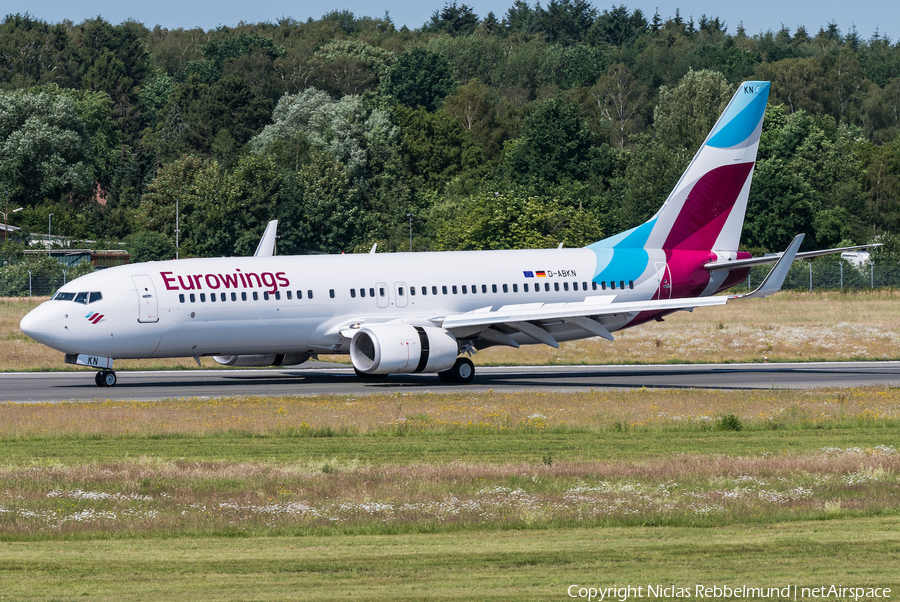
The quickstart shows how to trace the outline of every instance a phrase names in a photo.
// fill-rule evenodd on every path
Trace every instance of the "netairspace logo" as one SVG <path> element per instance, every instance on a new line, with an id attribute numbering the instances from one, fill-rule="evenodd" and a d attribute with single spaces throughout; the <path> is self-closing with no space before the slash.
<path id="1" fill-rule="evenodd" d="M 842 585 L 825 585 L 817 587 L 802 587 L 795 585 L 789 585 L 784 587 L 718 586 L 695 585 L 691 587 L 682 587 L 672 584 L 666 585 L 591 587 L 574 584 L 567 588 L 568 597 L 600 602 L 609 601 L 627 602 L 628 600 L 645 598 L 680 599 L 692 598 L 713 600 L 750 598 L 757 599 L 790 600 L 794 601 L 815 598 L 842 598 L 856 601 L 862 599 L 889 599 L 891 595 L 891 588 L 869 587 L 846 587 Z"/>

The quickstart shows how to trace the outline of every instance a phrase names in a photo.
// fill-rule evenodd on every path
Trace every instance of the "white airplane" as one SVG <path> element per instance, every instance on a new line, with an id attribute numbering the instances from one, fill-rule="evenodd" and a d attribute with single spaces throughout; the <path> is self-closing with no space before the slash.
<path id="1" fill-rule="evenodd" d="M 65 354 L 65 362 L 97 369 L 96 384 L 115 386 L 114 359 L 190 357 L 213 356 L 218 363 L 230 366 L 297 365 L 319 354 L 349 354 L 357 374 L 364 379 L 399 373 L 435 373 L 445 382 L 467 383 L 475 376 L 473 362 L 461 355 L 494 345 L 546 344 L 558 348 L 558 342 L 597 336 L 612 340 L 612 333 L 678 311 L 768 295 L 779 291 L 792 260 L 848 250 L 838 249 L 800 253 L 801 233 L 780 256 L 754 258 L 738 249 L 770 83 L 751 80 L 740 87 L 660 210 L 645 224 L 583 248 L 569 249 L 373 254 L 349 254 L 318 256 L 274 256 L 275 222 L 270 223 L 253 257 L 189 259 L 125 265 L 83 276 L 64 285 L 55 296 L 22 318 L 21 330 L 33 339 Z M 777 263 L 765 281 L 753 292 L 736 296 L 712 296 L 744 281 L 753 265 Z"/>

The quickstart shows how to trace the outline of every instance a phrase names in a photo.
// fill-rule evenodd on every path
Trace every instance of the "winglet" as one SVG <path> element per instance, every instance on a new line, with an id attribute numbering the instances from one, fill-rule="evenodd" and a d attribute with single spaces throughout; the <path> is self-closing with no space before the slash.
<path id="1" fill-rule="evenodd" d="M 732 297 L 736 299 L 742 299 L 758 297 L 764 297 L 774 293 L 780 291 L 784 281 L 805 235 L 806 234 L 798 234 L 779 260 L 757 289 L 748 294 Z"/>
<path id="2" fill-rule="evenodd" d="M 278 220 L 273 220 L 269 222 L 254 254 L 255 257 L 271 257 L 275 255 L 275 245 Z"/>

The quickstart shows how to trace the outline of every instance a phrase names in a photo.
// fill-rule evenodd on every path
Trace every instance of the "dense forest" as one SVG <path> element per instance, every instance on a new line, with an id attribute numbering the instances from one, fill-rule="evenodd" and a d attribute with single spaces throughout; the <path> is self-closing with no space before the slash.
<path id="1" fill-rule="evenodd" d="M 396 28 L 390 20 L 332 11 L 317 20 L 246 24 L 207 31 L 147 27 L 131 20 L 114 26 L 99 17 L 79 23 L 46 23 L 27 14 L 7 15 L 0 26 L 0 196 L 0 202 L 21 210 L 8 219 L 26 232 L 46 232 L 51 212 L 54 233 L 109 248 L 122 240 L 137 260 L 174 257 L 176 201 L 179 213 L 181 257 L 251 254 L 268 220 L 280 219 L 278 253 L 309 253 L 407 249 L 426 250 L 541 247 L 585 244 L 640 223 L 657 210 L 741 80 L 771 80 L 772 88 L 743 238 L 744 247 L 755 252 L 784 249 L 796 232 L 807 232 L 804 249 L 883 241 L 882 257 L 900 258 L 900 46 L 875 31 L 868 39 L 833 22 L 817 31 L 783 28 L 752 36 L 713 17 L 652 16 L 620 5 L 602 11 L 584 0 L 552 0 L 544 6 L 516 0 L 504 15 L 476 15 L 474 7 L 449 2 L 418 29 Z"/>

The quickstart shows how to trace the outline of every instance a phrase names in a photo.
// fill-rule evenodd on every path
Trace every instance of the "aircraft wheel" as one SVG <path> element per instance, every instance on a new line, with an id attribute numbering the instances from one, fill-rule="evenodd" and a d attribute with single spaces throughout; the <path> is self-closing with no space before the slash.
<path id="1" fill-rule="evenodd" d="M 98 385 L 102 387 L 111 387 L 115 385 L 117 381 L 117 378 L 114 372 L 106 370 L 99 372 L 95 378 Z"/>
<path id="2" fill-rule="evenodd" d="M 98 387 L 101 387 L 105 386 L 102 379 L 102 372 L 97 372 L 95 375 L 95 382 Z"/>
<path id="3" fill-rule="evenodd" d="M 469 383 L 474 379 L 475 371 L 474 365 L 472 361 L 464 357 L 459 357 L 452 368 L 442 373 L 439 373 L 439 377 L 445 382 L 449 382 L 461 384 L 465 384 Z"/>
<path id="4" fill-rule="evenodd" d="M 354 367 L 354 371 L 359 378 L 365 380 L 381 380 L 387 377 L 387 374 L 376 374 L 366 373 L 362 372 Z"/>

